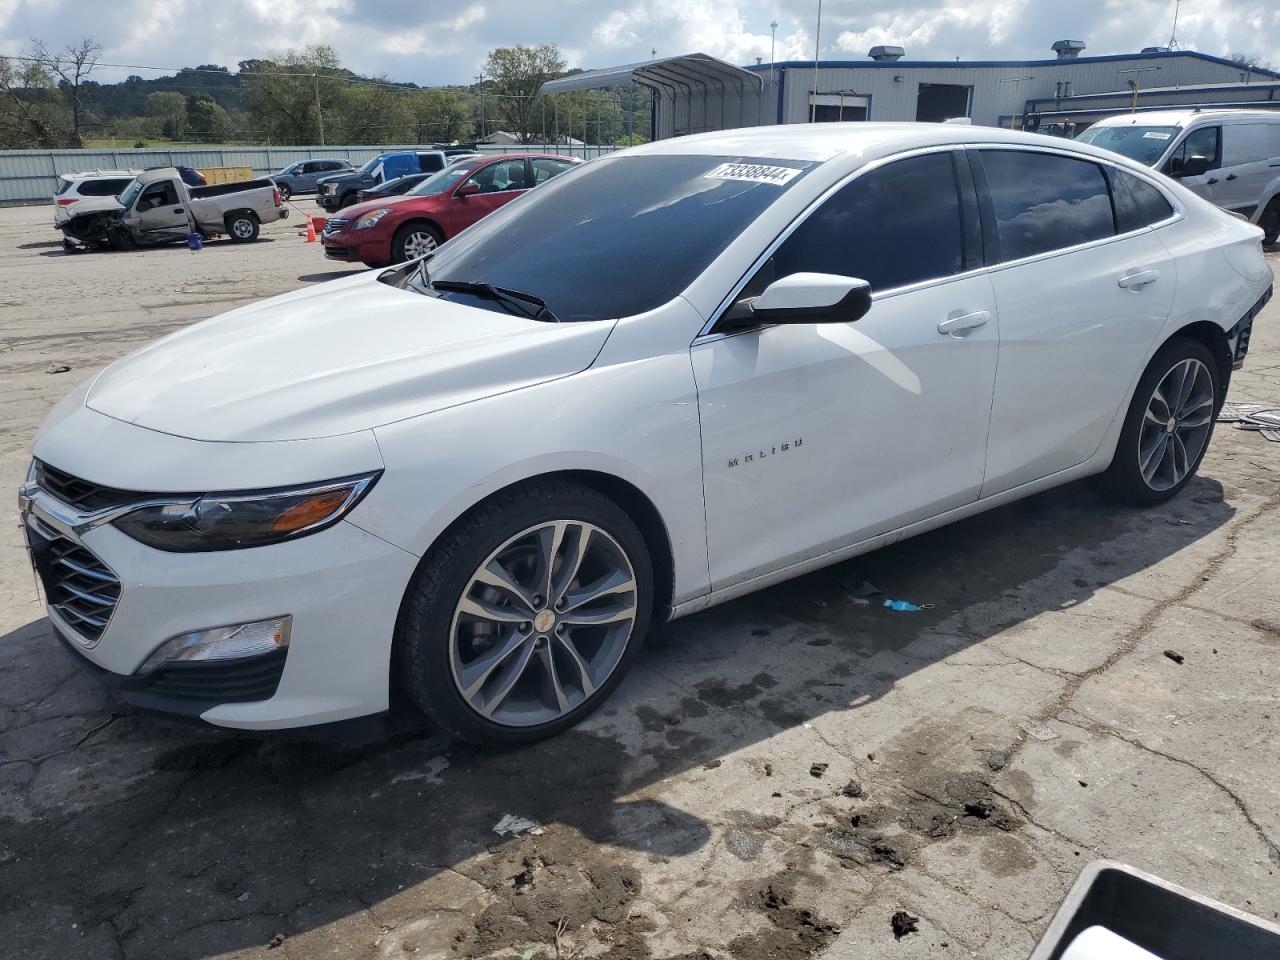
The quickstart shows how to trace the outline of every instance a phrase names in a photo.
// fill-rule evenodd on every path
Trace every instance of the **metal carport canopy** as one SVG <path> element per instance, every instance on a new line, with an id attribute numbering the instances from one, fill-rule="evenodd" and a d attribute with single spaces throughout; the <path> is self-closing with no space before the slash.
<path id="1" fill-rule="evenodd" d="M 688 90 L 693 84 L 706 89 L 708 83 L 715 83 L 723 88 L 726 83 L 736 83 L 742 89 L 749 80 L 759 90 L 763 90 L 763 78 L 754 73 L 703 53 L 692 53 L 598 70 L 589 71 L 546 82 L 539 89 L 539 96 L 581 90 L 606 88 L 634 83 L 654 89 L 670 91 L 672 87 L 682 87 Z"/>

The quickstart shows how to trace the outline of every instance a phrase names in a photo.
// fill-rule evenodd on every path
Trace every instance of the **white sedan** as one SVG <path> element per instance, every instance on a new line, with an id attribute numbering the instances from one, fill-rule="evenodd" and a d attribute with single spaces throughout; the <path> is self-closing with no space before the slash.
<path id="1" fill-rule="evenodd" d="M 402 691 L 445 729 L 472 740 L 527 741 L 567 728 L 607 698 L 637 656 L 652 621 L 682 616 L 940 525 L 1094 473 L 1127 502 L 1152 505 L 1179 493 L 1203 458 L 1232 369 L 1244 360 L 1253 319 L 1272 291 L 1258 231 L 1143 166 L 1085 145 L 975 126 L 864 123 L 736 130 L 653 143 L 587 164 L 504 208 L 422 260 L 301 290 L 194 325 L 117 362 L 62 401 L 38 435 L 20 507 L 54 628 L 72 651 L 116 680 L 131 703 L 236 728 L 280 728 L 381 712 Z"/>

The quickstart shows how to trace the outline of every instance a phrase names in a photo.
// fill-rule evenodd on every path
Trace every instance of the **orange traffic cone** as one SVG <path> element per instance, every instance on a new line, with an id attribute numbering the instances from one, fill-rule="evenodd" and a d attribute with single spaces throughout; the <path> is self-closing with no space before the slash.
<path id="1" fill-rule="evenodd" d="M 307 224 L 306 243 L 312 243 L 317 242 L 317 235 L 313 218 L 308 217 Z"/>

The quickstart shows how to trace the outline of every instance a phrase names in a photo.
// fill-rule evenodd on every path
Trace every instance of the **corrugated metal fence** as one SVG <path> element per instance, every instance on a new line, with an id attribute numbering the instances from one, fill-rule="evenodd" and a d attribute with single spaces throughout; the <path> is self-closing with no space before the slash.
<path id="1" fill-rule="evenodd" d="M 432 149 L 419 145 L 333 145 L 327 146 L 298 146 L 147 149 L 121 149 L 0 151 L 0 206 L 50 202 L 61 174 L 105 170 L 141 170 L 149 167 L 179 165 L 194 167 L 250 167 L 255 176 L 269 175 L 296 161 L 315 158 L 347 159 L 356 166 L 379 154 L 393 150 Z M 480 146 L 476 151 L 485 153 L 536 152 L 556 153 L 589 159 L 613 150 L 609 145 L 536 145 L 518 146 Z"/>

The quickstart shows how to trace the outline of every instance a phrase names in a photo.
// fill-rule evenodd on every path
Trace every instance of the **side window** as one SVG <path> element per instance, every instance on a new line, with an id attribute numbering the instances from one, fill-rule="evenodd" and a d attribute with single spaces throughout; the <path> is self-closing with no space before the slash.
<path id="1" fill-rule="evenodd" d="M 1117 233 L 1125 233 L 1140 229 L 1171 217 L 1174 211 L 1164 194 L 1145 180 L 1117 168 L 1106 168 L 1111 184 L 1115 210 Z"/>
<path id="2" fill-rule="evenodd" d="M 1274 155 L 1270 153 L 1269 132 L 1270 125 L 1258 123 L 1230 124 L 1223 129 L 1223 139 L 1222 150 L 1224 166 L 1231 166 L 1267 160 Z"/>
<path id="3" fill-rule="evenodd" d="M 959 196 L 951 152 L 941 152 L 900 160 L 854 179 L 797 227 L 744 290 L 746 296 L 758 295 L 771 280 L 800 272 L 815 272 L 862 278 L 870 283 L 874 292 L 961 273 L 964 261 Z"/>
<path id="4" fill-rule="evenodd" d="M 1221 164 L 1221 128 L 1217 126 L 1200 128 L 1193 131 L 1178 145 L 1168 161 L 1164 172 L 1175 176 L 1180 173 L 1186 160 L 1194 156 L 1203 156 L 1209 161 L 1208 170 L 1217 169 Z"/>
<path id="5" fill-rule="evenodd" d="M 1115 232 L 1115 224 L 1107 182 L 1100 167 L 1092 162 L 1053 154 L 1017 151 L 983 150 L 981 154 L 999 240 L 1001 261 L 1009 261 L 1112 236 Z"/>
<path id="6" fill-rule="evenodd" d="M 540 158 L 531 160 L 533 171 L 534 185 L 543 183 L 561 173 L 565 172 L 574 165 L 564 160 L 545 159 Z"/>
<path id="7" fill-rule="evenodd" d="M 322 161 L 318 164 L 319 170 L 327 172 L 341 170 L 347 168 L 347 165 L 338 161 Z"/>
<path id="8" fill-rule="evenodd" d="M 525 170 L 525 163 L 523 159 L 514 159 L 490 164 L 475 173 L 469 180 L 478 184 L 482 193 L 491 193 L 528 188 Z"/>
<path id="9" fill-rule="evenodd" d="M 176 190 L 170 181 L 149 185 L 143 193 L 138 205 L 138 209 L 142 210 L 174 205 L 178 202 Z"/>
<path id="10" fill-rule="evenodd" d="M 83 196 L 118 196 L 131 181 L 129 178 L 115 179 L 87 181 L 81 183 L 79 193 Z"/>

